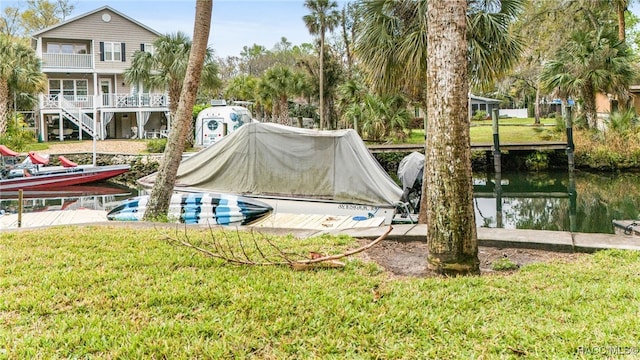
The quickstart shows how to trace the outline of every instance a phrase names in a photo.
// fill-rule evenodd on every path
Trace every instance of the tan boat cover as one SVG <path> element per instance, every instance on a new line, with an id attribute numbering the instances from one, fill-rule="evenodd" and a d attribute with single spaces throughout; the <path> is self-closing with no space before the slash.
<path id="1" fill-rule="evenodd" d="M 291 127 L 269 123 L 251 123 L 245 125 L 216 143 L 181 162 L 177 173 L 176 188 L 183 187 L 197 188 L 213 192 L 224 192 L 240 194 L 331 199 L 337 201 L 371 205 L 391 205 L 400 199 L 402 191 L 369 152 L 355 130 L 321 131 Z M 139 180 L 143 186 L 152 186 L 155 173 Z"/>

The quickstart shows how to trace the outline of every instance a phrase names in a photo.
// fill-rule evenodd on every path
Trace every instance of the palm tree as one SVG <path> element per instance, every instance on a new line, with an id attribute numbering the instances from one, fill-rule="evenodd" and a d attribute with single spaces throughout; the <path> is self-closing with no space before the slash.
<path id="1" fill-rule="evenodd" d="M 428 254 L 427 266 L 430 271 L 440 274 L 479 274 L 478 246 L 473 201 L 469 123 L 467 117 L 468 105 L 467 98 L 469 86 L 468 74 L 467 7 L 467 0 L 429 0 L 428 5 L 427 54 L 427 85 L 429 100 L 426 110 L 429 121 L 429 131 L 427 135 L 425 156 L 424 187 L 419 216 L 426 217 Z"/>
<path id="2" fill-rule="evenodd" d="M 339 100 L 339 106 L 342 111 L 344 122 L 351 122 L 356 132 L 360 133 L 359 129 L 361 125 L 359 120 L 363 118 L 363 105 L 362 103 L 367 90 L 365 86 L 357 76 L 353 76 L 338 87 Z"/>
<path id="3" fill-rule="evenodd" d="M 545 64 L 541 73 L 542 86 L 549 92 L 556 91 L 564 100 L 570 96 L 582 98 L 583 111 L 587 121 L 587 125 L 592 128 L 597 125 L 596 98 L 596 92 L 613 94 L 623 100 L 628 99 L 628 87 L 637 74 L 637 69 L 634 64 L 634 58 L 630 49 L 624 42 L 617 39 L 617 34 L 609 27 L 602 26 L 594 31 L 574 31 L 567 45 L 560 48 L 554 59 Z"/>
<path id="4" fill-rule="evenodd" d="M 230 99 L 242 100 L 249 101 L 255 98 L 256 87 L 257 85 L 257 78 L 250 75 L 240 75 L 231 79 L 228 84 L 224 91 L 225 98 Z"/>
<path id="5" fill-rule="evenodd" d="M 18 41 L 13 41 L 4 35 L 0 35 L 0 135 L 5 133 L 10 110 L 10 105 L 13 100 L 13 94 L 32 94 L 44 91 L 46 78 L 40 70 L 40 60 L 36 57 L 35 53 L 32 49 Z"/>
<path id="6" fill-rule="evenodd" d="M 380 140 L 391 135 L 397 138 L 402 138 L 406 136 L 404 131 L 411 118 L 411 113 L 408 111 L 406 99 L 399 95 L 384 95 L 380 96 L 372 94 L 365 94 L 363 100 L 363 114 L 362 131 L 363 137 L 369 140 Z"/>
<path id="7" fill-rule="evenodd" d="M 304 16 L 303 19 L 309 31 L 313 35 L 320 35 L 320 56 L 319 91 L 320 127 L 325 128 L 325 123 L 324 84 L 324 55 L 325 37 L 326 31 L 331 31 L 339 25 L 340 14 L 337 8 L 337 2 L 329 0 L 305 0 L 305 5 L 312 13 Z"/>
<path id="8" fill-rule="evenodd" d="M 266 71 L 263 77 L 266 85 L 271 89 L 271 93 L 273 97 L 273 103 L 276 104 L 274 114 L 278 119 L 278 123 L 289 125 L 288 104 L 288 99 L 293 90 L 293 73 L 290 68 L 279 65 L 276 65 Z"/>
<path id="9" fill-rule="evenodd" d="M 427 60 L 427 28 L 428 16 L 426 0 L 370 0 L 362 3 L 362 12 L 361 29 L 356 39 L 355 52 L 365 71 L 368 81 L 381 93 L 396 91 L 400 89 L 414 101 L 426 108 L 425 92 Z M 508 31 L 510 25 L 521 11 L 523 6 L 524 0 L 469 0 L 467 20 L 470 78 L 473 85 L 484 86 L 509 69 L 518 58 L 522 47 L 522 41 L 517 35 Z"/>
<path id="10" fill-rule="evenodd" d="M 175 114 L 178 107 L 178 103 L 186 74 L 192 43 L 188 36 L 181 32 L 160 36 L 154 43 L 154 52 L 137 51 L 134 55 L 131 67 L 124 72 L 125 80 L 131 84 L 141 83 L 146 88 L 167 88 L 170 101 L 169 106 L 171 117 Z M 218 69 L 213 57 L 213 51 L 207 47 L 205 54 L 205 58 L 201 76 L 201 84 L 208 88 L 215 88 L 220 87 L 221 83 L 217 75 Z"/>
<path id="11" fill-rule="evenodd" d="M 213 5 L 213 0 L 197 0 L 194 27 L 194 43 L 189 47 L 187 63 L 185 69 L 184 82 L 181 88 L 174 129 L 170 133 L 165 151 L 144 216 L 144 220 L 152 220 L 167 214 L 177 172 L 185 146 L 186 140 L 190 133 L 192 117 L 192 112 L 201 78 L 206 71 L 203 70 L 208 51 L 207 45 L 211 24 L 211 17 Z"/>

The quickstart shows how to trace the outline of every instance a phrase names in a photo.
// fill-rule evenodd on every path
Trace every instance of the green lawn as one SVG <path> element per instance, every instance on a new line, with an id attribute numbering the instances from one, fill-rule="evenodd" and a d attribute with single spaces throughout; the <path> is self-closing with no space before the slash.
<path id="1" fill-rule="evenodd" d="M 542 119 L 541 123 L 545 126 L 533 126 L 533 119 L 500 119 L 498 131 L 501 143 L 521 143 L 545 141 L 557 140 L 561 140 L 561 132 L 554 132 L 555 124 L 555 119 Z M 470 129 L 471 143 L 479 144 L 488 143 L 493 143 L 493 132 L 491 120 L 484 120 L 482 121 L 473 121 Z M 415 144 L 424 143 L 424 131 L 421 129 L 413 129 L 410 135 L 406 142 Z"/>
<path id="2" fill-rule="evenodd" d="M 169 246 L 155 229 L 131 229 L 104 227 L 68 227 L 0 234 L 0 358 L 158 358 L 181 359 L 208 358 L 359 358 L 411 359 L 418 358 L 528 358 L 537 359 L 618 356 L 608 351 L 638 352 L 640 333 L 640 253 L 628 251 L 606 251 L 582 257 L 574 262 L 529 265 L 512 274 L 454 278 L 397 278 L 386 275 L 376 265 L 351 259 L 345 268 L 295 272 L 289 268 L 234 266 L 210 259 L 183 247 Z M 310 250 L 336 252 L 355 247 L 354 240 L 344 237 L 324 237 L 312 239 L 274 238 L 287 251 L 305 253 Z M 236 232 L 215 235 L 236 244 Z M 201 243 L 207 233 L 189 232 L 194 242 Z M 266 248 L 265 240 L 259 235 L 256 240 Z"/>

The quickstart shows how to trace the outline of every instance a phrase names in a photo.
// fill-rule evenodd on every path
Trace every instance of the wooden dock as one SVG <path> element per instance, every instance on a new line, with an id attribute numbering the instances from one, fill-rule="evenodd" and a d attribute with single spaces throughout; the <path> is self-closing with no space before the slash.
<path id="1" fill-rule="evenodd" d="M 339 215 L 296 214 L 288 213 L 272 213 L 272 214 L 249 225 L 256 228 L 276 228 L 299 229 L 306 229 L 326 231 L 354 228 L 359 228 L 376 227 L 381 226 L 384 222 L 384 217 L 375 217 L 359 220 L 355 219 L 351 216 Z"/>
<path id="2" fill-rule="evenodd" d="M 327 231 L 353 228 L 376 227 L 381 226 L 384 222 L 384 217 L 373 217 L 365 219 L 355 219 L 351 216 L 278 213 L 267 216 L 249 226 L 257 228 L 266 228 L 303 229 L 308 230 Z M 107 222 L 106 211 L 100 210 L 79 209 L 75 210 L 32 212 L 23 214 L 20 229 L 34 228 Z M 13 230 L 18 229 L 18 214 L 5 214 L 0 217 L 0 230 Z M 114 224 L 119 222 L 109 222 Z"/>
<path id="3" fill-rule="evenodd" d="M 568 146 L 566 142 L 556 141 L 547 141 L 549 142 L 527 143 L 500 143 L 500 150 L 504 152 L 511 151 L 532 151 L 555 150 L 565 150 Z M 371 153 L 386 153 L 409 152 L 424 152 L 424 144 L 381 144 L 377 145 L 366 145 Z M 493 144 L 489 143 L 476 143 L 471 145 L 471 151 L 493 151 Z"/>
<path id="4" fill-rule="evenodd" d="M 105 210 L 76 209 L 77 210 L 59 210 L 51 211 L 31 212 L 23 213 L 20 226 L 18 226 L 18 214 L 5 214 L 0 217 L 0 230 L 5 230 L 23 228 L 34 228 L 61 225 L 68 225 L 103 222 L 107 221 Z"/>

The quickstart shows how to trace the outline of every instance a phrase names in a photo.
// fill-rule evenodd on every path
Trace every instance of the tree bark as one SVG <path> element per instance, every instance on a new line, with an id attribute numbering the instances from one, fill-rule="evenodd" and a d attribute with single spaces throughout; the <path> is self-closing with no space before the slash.
<path id="1" fill-rule="evenodd" d="M 8 106 L 9 102 L 9 88 L 7 80 L 0 78 L 0 135 L 2 135 L 6 132 L 7 128 L 9 114 L 9 110 Z"/>
<path id="2" fill-rule="evenodd" d="M 595 129 L 597 126 L 597 115 L 596 102 L 594 86 L 590 83 L 585 83 L 583 93 L 583 108 L 589 128 Z"/>
<path id="3" fill-rule="evenodd" d="M 289 114 L 288 99 L 286 95 L 282 95 L 279 99 L 280 105 L 280 123 L 284 125 L 292 125 L 289 118 Z"/>
<path id="4" fill-rule="evenodd" d="M 617 4 L 616 9 L 618 24 L 618 39 L 624 42 L 626 39 L 626 30 L 625 13 L 627 6 L 627 0 L 618 0 Z"/>
<path id="5" fill-rule="evenodd" d="M 192 119 L 192 110 L 195 103 L 197 90 L 199 85 L 210 31 L 213 0 L 197 0 L 194 25 L 194 35 L 187 68 L 173 127 L 168 139 L 164 154 L 152 191 L 147 208 L 144 215 L 144 220 L 154 220 L 167 215 L 170 199 L 172 194 L 179 165 L 184 150 Z"/>
<path id="6" fill-rule="evenodd" d="M 321 23 L 320 36 L 320 59 L 319 88 L 319 101 L 320 123 L 320 130 L 325 129 L 326 124 L 325 123 L 325 116 L 324 112 L 325 108 L 324 99 L 324 47 L 325 35 L 324 24 Z"/>
<path id="7" fill-rule="evenodd" d="M 477 237 L 473 204 L 470 140 L 467 99 L 469 86 L 467 67 L 468 53 L 466 34 L 466 22 L 467 0 L 432 0 L 428 2 L 427 87 L 429 93 L 427 111 L 429 126 L 426 148 L 425 185 L 422 208 L 425 208 L 427 217 L 428 269 L 433 272 L 446 275 L 479 273 Z"/>

